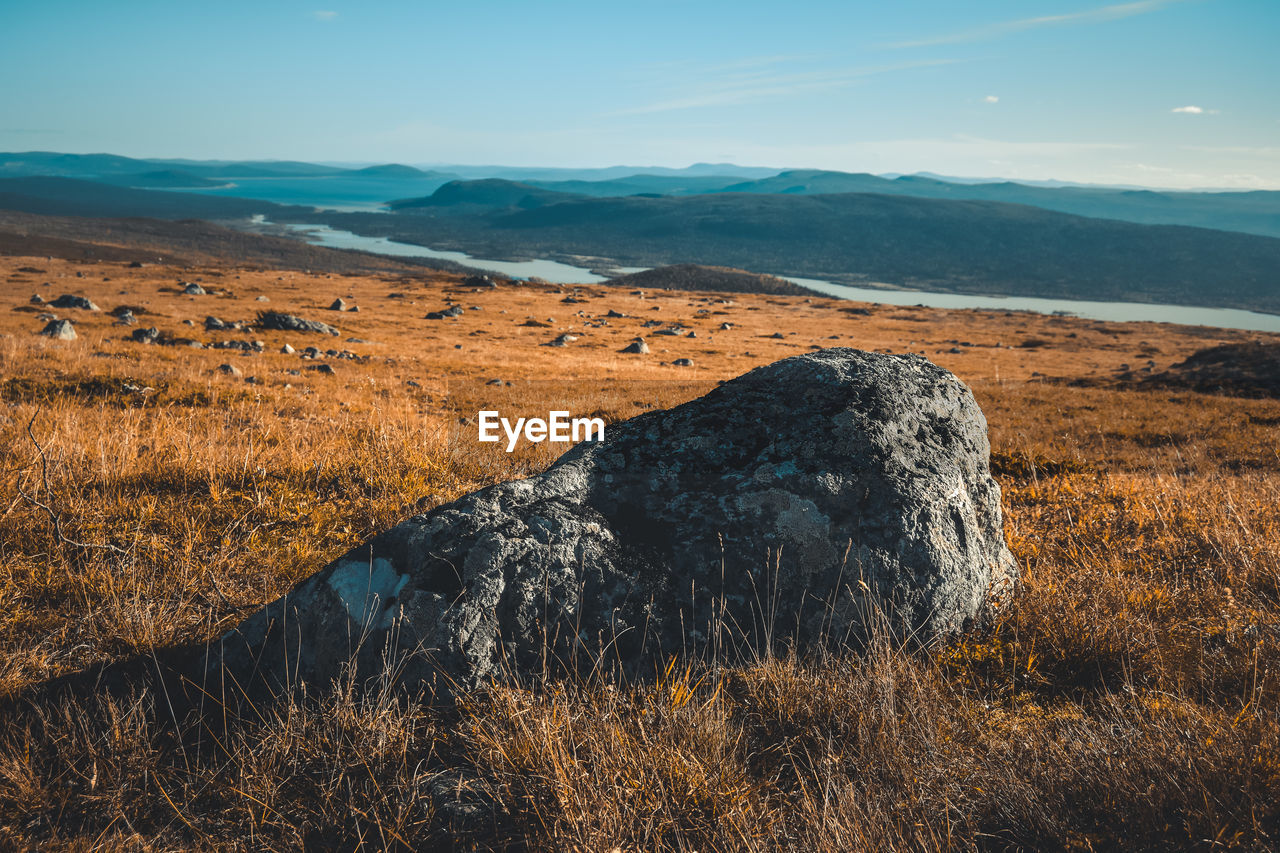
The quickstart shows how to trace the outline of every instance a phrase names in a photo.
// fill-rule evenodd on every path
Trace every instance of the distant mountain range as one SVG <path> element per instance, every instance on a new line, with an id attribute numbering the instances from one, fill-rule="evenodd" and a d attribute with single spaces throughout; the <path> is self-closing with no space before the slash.
<path id="1" fill-rule="evenodd" d="M 408 165 L 390 164 L 352 169 L 295 161 L 208 161 L 177 159 L 139 159 L 107 154 L 65 154 L 50 152 L 25 152 L 21 153 L 0 153 L 0 178 L 46 176 L 68 177 L 122 183 L 121 179 L 136 178 L 143 181 L 161 172 L 203 179 L 214 179 L 212 185 L 220 185 L 235 179 L 349 177 L 417 179 L 439 176 L 448 179 L 459 178 L 458 174 L 422 170 Z M 135 186 L 161 186 L 154 183 L 139 183 Z M 184 185 L 189 188 L 200 186 L 196 183 Z"/>
<path id="2" fill-rule="evenodd" d="M 325 223 L 348 230 L 491 258 L 596 257 L 632 266 L 696 263 L 849 283 L 870 282 L 953 292 L 1225 306 L 1280 312 L 1280 192 L 1177 193 L 1097 187 L 1034 187 L 1010 182 L 962 184 L 917 175 L 888 178 L 864 174 L 799 169 L 744 177 L 720 163 L 645 175 L 624 170 L 584 170 L 603 180 L 533 178 L 518 182 L 496 177 L 463 180 L 397 163 L 352 169 L 285 161 L 254 162 L 154 161 L 105 155 L 0 154 L 0 208 L 44 215 L 235 221 L 262 213 L 275 222 Z M 52 173 L 98 171 L 94 180 L 51 174 L 2 177 L 42 169 Z M 408 190 L 427 193 L 388 202 L 386 212 L 366 212 Z"/>
<path id="3" fill-rule="evenodd" d="M 353 168 L 292 161 L 206 161 L 127 158 L 108 154 L 79 155 L 44 152 L 0 154 L 0 178 L 38 176 L 71 177 L 139 188 L 216 189 L 223 195 L 242 193 L 278 203 L 314 203 L 332 186 L 335 206 L 349 200 L 360 200 L 367 207 L 397 199 L 397 182 L 403 182 L 408 192 L 431 190 L 449 181 L 503 181 L 574 196 L 690 195 L 726 192 L 801 195 L 845 193 L 874 193 L 929 198 L 1009 202 L 1078 215 L 1147 224 L 1185 225 L 1280 237 L 1280 191 L 1182 192 L 1067 184 L 1053 181 L 1026 183 L 943 177 L 925 173 L 892 177 L 824 170 L 786 170 L 701 163 L 682 169 L 619 166 L 593 169 L 578 169 L 456 165 L 426 170 L 411 165 L 385 164 Z M 393 209 L 444 207 L 439 201 L 423 197 L 394 201 Z M 226 188 L 238 179 L 252 186 Z M 488 184 L 479 184 L 471 193 L 481 193 Z M 282 180 L 267 186 L 262 181 L 273 178 Z M 306 184 L 309 193 L 296 192 Z"/>

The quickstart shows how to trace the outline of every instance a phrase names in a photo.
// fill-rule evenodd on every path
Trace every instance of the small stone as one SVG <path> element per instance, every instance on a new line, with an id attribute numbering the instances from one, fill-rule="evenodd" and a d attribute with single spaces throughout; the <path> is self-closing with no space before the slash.
<path id="1" fill-rule="evenodd" d="M 242 371 L 234 365 L 227 363 L 219 365 L 218 371 L 224 374 L 238 377 L 242 375 Z"/>
<path id="2" fill-rule="evenodd" d="M 39 334 L 44 336 L 67 341 L 74 340 L 78 337 L 70 320 L 61 319 L 63 320 L 53 320 L 48 323 Z"/>
<path id="3" fill-rule="evenodd" d="M 184 294 L 193 296 L 206 295 L 206 291 L 200 284 L 193 282 L 189 282 L 184 285 L 183 290 Z"/>
<path id="4" fill-rule="evenodd" d="M 343 298 L 336 298 L 333 303 L 329 306 L 329 310 L 336 311 L 340 311 L 340 312 L 349 310 L 349 305 Z"/>
<path id="5" fill-rule="evenodd" d="M 283 354 L 293 354 L 297 351 L 289 344 L 287 343 L 281 346 L 280 352 Z"/>
<path id="6" fill-rule="evenodd" d="M 640 354 L 648 354 L 650 350 L 646 342 L 640 339 L 637 339 L 619 351 L 623 353 Z"/>

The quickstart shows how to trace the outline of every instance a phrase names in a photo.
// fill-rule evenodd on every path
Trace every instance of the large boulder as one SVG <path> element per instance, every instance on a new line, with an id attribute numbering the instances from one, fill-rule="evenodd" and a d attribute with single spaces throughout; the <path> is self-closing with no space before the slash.
<path id="1" fill-rule="evenodd" d="M 404 522 L 344 555 L 224 636 L 212 649 L 210 678 L 233 676 L 243 688 L 323 687 L 353 661 L 358 679 L 392 672 L 409 688 L 425 687 L 443 696 L 509 675 L 585 666 L 634 670 L 677 653 L 760 651 L 785 645 L 859 644 L 877 623 L 898 637 L 926 640 L 962 630 L 983 614 L 989 600 L 1012 589 L 1018 569 L 1004 541 L 999 488 L 989 474 L 986 423 L 969 389 L 950 373 L 921 357 L 829 349 L 784 360 L 752 371 L 689 403 L 609 426 L 605 442 L 579 444 L 538 476 L 489 487 Z"/>

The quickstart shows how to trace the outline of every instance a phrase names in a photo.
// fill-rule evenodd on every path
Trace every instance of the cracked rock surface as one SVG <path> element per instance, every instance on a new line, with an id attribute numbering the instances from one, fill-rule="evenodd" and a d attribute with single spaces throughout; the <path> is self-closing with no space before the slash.
<path id="1" fill-rule="evenodd" d="M 747 373 L 686 404 L 608 426 L 605 442 L 578 444 L 542 474 L 486 488 L 401 523 L 331 563 L 214 643 L 209 679 L 223 666 L 245 689 L 324 688 L 352 661 L 361 680 L 391 671 L 409 690 L 423 687 L 442 696 L 512 676 L 595 666 L 633 672 L 673 654 L 743 651 L 859 643 L 877 618 L 898 637 L 926 640 L 963 630 L 1016 584 L 1018 568 L 1004 541 L 999 488 L 989 475 L 986 422 L 969 389 L 950 373 L 921 357 L 838 348 L 789 358 Z"/>

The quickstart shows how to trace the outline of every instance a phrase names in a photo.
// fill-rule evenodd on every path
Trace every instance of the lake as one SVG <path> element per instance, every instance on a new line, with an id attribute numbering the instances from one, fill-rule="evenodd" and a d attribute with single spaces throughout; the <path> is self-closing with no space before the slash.
<path id="1" fill-rule="evenodd" d="M 1061 312 L 1084 318 L 1108 321 L 1144 321 L 1271 332 L 1280 332 L 1280 316 L 1236 309 L 1231 309 L 1139 303 L 991 296 L 855 287 L 814 279 L 780 276 L 817 293 L 852 300 L 897 305 L 921 305 L 938 308 L 1025 311 L 1048 314 Z M 290 224 L 289 228 L 297 231 L 313 243 L 331 248 L 354 249 L 392 256 L 438 258 L 493 271 L 512 278 L 540 278 L 553 283 L 600 283 L 609 279 L 583 268 L 548 260 L 517 262 L 476 258 L 458 251 L 440 251 L 379 237 L 368 237 L 319 225 Z M 615 268 L 621 274 L 641 271 L 645 268 Z"/>

